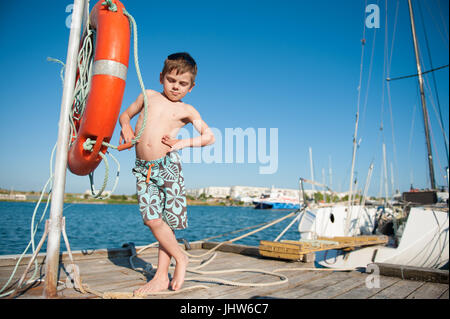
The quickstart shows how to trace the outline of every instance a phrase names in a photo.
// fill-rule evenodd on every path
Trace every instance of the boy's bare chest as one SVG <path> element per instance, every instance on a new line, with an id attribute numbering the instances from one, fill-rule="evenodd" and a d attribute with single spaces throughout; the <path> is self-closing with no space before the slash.
<path id="1" fill-rule="evenodd" d="M 165 124 L 173 125 L 177 125 L 182 123 L 186 121 L 188 114 L 184 107 L 181 105 L 172 105 L 161 105 L 150 107 L 148 117 L 153 121 L 165 122 Z"/>

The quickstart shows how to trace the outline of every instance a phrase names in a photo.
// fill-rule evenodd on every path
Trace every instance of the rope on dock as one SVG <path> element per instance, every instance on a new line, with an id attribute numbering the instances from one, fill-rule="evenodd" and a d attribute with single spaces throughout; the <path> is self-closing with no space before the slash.
<path id="1" fill-rule="evenodd" d="M 279 273 L 286 271 L 351 271 L 355 268 L 283 268 L 270 271 L 252 268 L 242 268 L 211 271 L 204 271 L 199 270 L 211 263 L 217 255 L 216 250 L 223 245 L 229 243 L 239 240 L 263 230 L 280 222 L 301 212 L 300 209 L 268 223 L 256 225 L 258 226 L 263 225 L 262 227 L 227 241 L 221 243 L 204 253 L 199 255 L 193 255 L 183 250 L 186 255 L 191 258 L 190 262 L 195 263 L 201 262 L 199 266 L 186 268 L 186 272 L 196 274 L 201 276 L 186 277 L 184 281 L 200 281 L 240 287 L 265 287 L 286 284 L 288 281 L 288 277 Z M 152 295 L 159 296 L 180 294 L 185 292 L 200 289 L 208 289 L 211 287 L 204 285 L 196 285 L 184 288 L 174 291 L 167 291 L 151 292 L 143 294 L 132 292 L 123 292 L 109 291 L 103 292 L 93 289 L 88 285 L 81 282 L 81 275 L 76 271 L 73 273 L 74 289 L 83 294 L 91 294 L 103 299 L 140 299 Z M 215 277 L 206 277 L 203 275 L 213 275 L 231 273 L 237 272 L 251 272 L 278 277 L 281 280 L 272 282 L 260 283 L 251 283 L 232 281 Z M 132 268 L 137 271 L 137 267 L 133 264 L 133 259 L 147 249 L 156 246 L 159 242 L 154 242 L 142 248 L 136 252 L 134 246 L 130 246 L 131 254 L 129 261 Z M 21 279 L 19 286 L 10 297 L 11 298 L 17 295 L 22 289 L 18 289 L 23 281 L 26 273 L 33 262 L 45 238 L 45 233 L 33 257 L 29 262 L 28 266 Z M 65 233 L 65 218 L 63 218 L 62 225 L 63 236 L 68 250 L 71 264 L 75 266 L 67 236 Z M 142 269 L 142 273 L 149 273 L 158 268 L 149 263 Z M 208 258 L 201 260 L 198 259 L 211 254 Z M 169 269 L 174 269 L 174 266 L 170 266 Z M 78 268 L 73 266 L 74 270 Z"/>
<path id="2" fill-rule="evenodd" d="M 212 271 L 201 271 L 200 268 L 204 267 L 213 261 L 217 254 L 216 252 L 208 258 L 202 261 L 196 259 L 212 254 L 216 250 L 223 245 L 229 243 L 239 240 L 263 230 L 297 214 L 300 211 L 294 211 L 280 218 L 270 222 L 264 223 L 262 227 L 230 240 L 221 243 L 204 253 L 199 255 L 193 255 L 183 250 L 188 257 L 193 258 L 192 262 L 201 262 L 199 266 L 187 268 L 186 271 L 187 272 L 199 275 L 206 275 L 221 274 L 239 272 L 254 272 L 277 277 L 281 280 L 278 281 L 266 283 L 249 283 L 232 281 L 214 277 L 186 277 L 185 281 L 204 281 L 233 286 L 246 287 L 263 287 L 284 284 L 288 282 L 288 278 L 284 275 L 274 272 L 258 269 L 247 269 L 243 268 Z M 104 299 L 131 299 L 142 298 L 149 295 L 172 295 L 196 289 L 207 289 L 210 287 L 203 285 L 197 285 L 180 289 L 175 291 L 170 291 L 150 292 L 145 294 L 141 294 L 132 292 L 116 292 L 112 291 L 100 292 L 91 288 L 86 284 L 81 285 L 85 292 L 93 294 Z M 137 270 L 132 260 L 147 249 L 156 246 L 159 242 L 154 242 L 142 248 L 137 253 L 133 246 L 129 246 L 133 255 L 128 259 L 133 270 Z M 148 273 L 158 268 L 148 263 L 142 270 L 143 273 Z M 169 269 L 174 269 L 174 266 L 170 266 Z"/>
<path id="3" fill-rule="evenodd" d="M 215 253 L 203 261 L 195 260 L 211 254 L 220 247 L 225 244 L 234 242 L 256 233 L 276 224 L 301 212 L 302 211 L 298 210 L 273 221 L 262 224 L 263 226 L 235 238 L 221 243 L 204 253 L 199 255 L 193 255 L 185 251 L 182 251 L 189 257 L 194 259 L 190 262 L 202 262 L 199 266 L 187 268 L 186 271 L 187 272 L 203 276 L 186 277 L 184 281 L 203 281 L 233 286 L 244 287 L 264 287 L 284 284 L 288 282 L 288 277 L 277 272 L 295 269 L 278 269 L 273 271 L 269 271 L 252 268 L 245 268 L 209 271 L 203 271 L 198 269 L 206 266 L 213 261 L 217 254 Z M 144 294 L 140 294 L 132 292 L 116 292 L 112 291 L 100 292 L 90 288 L 87 284 L 82 284 L 85 291 L 104 299 L 127 299 L 142 298 L 151 295 L 172 295 L 197 289 L 207 289 L 210 287 L 203 285 L 197 285 L 180 289 L 176 291 L 169 291 L 151 292 Z M 213 275 L 229 273 L 234 273 L 236 272 L 254 272 L 277 277 L 281 280 L 277 281 L 262 283 L 251 283 L 232 281 L 214 277 L 202 277 L 205 275 Z M 142 248 L 136 252 L 135 248 L 131 246 L 132 255 L 129 260 L 131 267 L 135 270 L 137 270 L 132 260 L 148 248 L 155 247 L 158 242 L 154 242 Z M 148 263 L 142 270 L 146 274 L 158 268 Z M 304 270 L 320 270 L 322 269 L 310 268 L 306 269 L 298 268 Z M 175 269 L 172 265 L 169 269 Z M 337 272 L 337 269 L 332 270 Z"/>

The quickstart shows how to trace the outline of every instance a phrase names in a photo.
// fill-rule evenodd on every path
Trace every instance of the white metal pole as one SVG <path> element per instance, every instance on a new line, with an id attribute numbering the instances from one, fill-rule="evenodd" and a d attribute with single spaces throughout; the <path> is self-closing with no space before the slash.
<path id="1" fill-rule="evenodd" d="M 368 190 L 370 186 L 372 174 L 374 166 L 374 165 L 372 162 L 369 167 L 368 174 L 366 180 L 366 182 L 363 195 L 362 202 L 362 206 L 364 209 L 365 205 L 365 201 L 368 193 Z"/>
<path id="2" fill-rule="evenodd" d="M 335 189 L 333 188 L 332 177 L 332 171 L 331 160 L 331 156 L 329 156 L 329 188 L 331 189 Z"/>
<path id="3" fill-rule="evenodd" d="M 59 124 L 55 165 L 49 224 L 49 230 L 47 246 L 46 269 L 44 296 L 48 298 L 56 297 L 57 293 L 57 279 L 58 271 L 62 221 L 67 163 L 68 144 L 70 131 L 69 120 L 70 111 L 72 104 L 77 65 L 77 59 L 79 48 L 82 19 L 85 0 L 74 0 L 74 4 L 70 32 L 65 69 L 64 83 Z"/>

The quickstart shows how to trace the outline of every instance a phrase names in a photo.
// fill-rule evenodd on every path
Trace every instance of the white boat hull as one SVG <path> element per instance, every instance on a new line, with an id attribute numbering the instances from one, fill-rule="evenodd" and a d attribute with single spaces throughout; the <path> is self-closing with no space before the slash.
<path id="1" fill-rule="evenodd" d="M 396 248 L 385 246 L 373 246 L 359 249 L 349 252 L 338 250 L 321 251 L 316 253 L 316 261 L 322 266 L 332 268 L 354 268 L 365 267 L 371 263 L 377 262 L 431 268 L 440 268 L 449 262 L 449 224 L 447 212 L 420 207 L 413 207 L 410 212 L 400 241 Z M 344 229 L 346 214 L 337 214 L 343 209 L 336 207 L 332 210 L 321 208 L 306 215 L 303 224 L 299 224 L 299 230 L 304 238 L 316 235 L 329 237 L 338 236 L 345 236 Z M 365 234 L 366 230 L 371 233 L 370 227 L 375 223 L 370 217 L 375 215 L 372 211 L 358 210 L 362 215 L 357 224 L 358 218 L 352 215 L 352 224 L 356 231 L 354 235 Z M 329 220 L 331 212 L 334 216 L 334 224 Z"/>
<path id="2" fill-rule="evenodd" d="M 300 217 L 298 229 L 299 230 L 301 239 L 312 239 L 316 236 L 334 237 L 337 236 L 348 236 L 346 229 L 346 223 L 348 208 L 348 206 L 342 205 L 334 205 L 336 206 L 324 207 L 307 211 Z M 349 215 L 350 219 L 350 223 L 349 225 L 353 236 L 362 235 L 371 235 L 375 225 L 375 215 L 380 211 L 376 208 L 359 206 L 353 206 Z"/>

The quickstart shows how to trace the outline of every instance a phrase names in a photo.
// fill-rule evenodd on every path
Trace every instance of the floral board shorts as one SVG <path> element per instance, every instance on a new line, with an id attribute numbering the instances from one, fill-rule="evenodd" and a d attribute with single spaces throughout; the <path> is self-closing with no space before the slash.
<path id="1" fill-rule="evenodd" d="M 171 229 L 185 229 L 187 226 L 187 212 L 184 179 L 181 167 L 180 155 L 176 152 L 169 153 L 171 154 L 156 160 L 147 161 L 136 158 L 135 166 L 132 171 L 137 180 L 136 184 L 139 207 L 144 222 L 150 220 L 161 218 L 169 225 Z"/>

